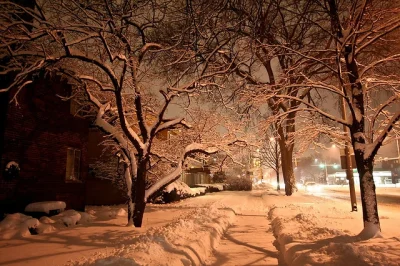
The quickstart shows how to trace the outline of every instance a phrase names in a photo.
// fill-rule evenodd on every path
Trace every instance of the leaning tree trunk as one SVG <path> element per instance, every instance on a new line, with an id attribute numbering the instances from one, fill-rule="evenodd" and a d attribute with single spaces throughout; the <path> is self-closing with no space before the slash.
<path id="1" fill-rule="evenodd" d="M 141 227 L 142 225 L 143 218 L 145 207 L 146 207 L 145 194 L 146 187 L 145 186 L 146 176 L 146 172 L 147 160 L 143 160 L 139 163 L 137 171 L 137 177 L 135 185 L 135 201 L 133 218 L 133 222 L 135 227 Z"/>

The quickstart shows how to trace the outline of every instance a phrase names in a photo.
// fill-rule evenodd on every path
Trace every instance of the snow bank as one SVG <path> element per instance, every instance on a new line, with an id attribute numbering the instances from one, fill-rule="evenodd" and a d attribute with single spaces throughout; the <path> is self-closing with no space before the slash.
<path id="1" fill-rule="evenodd" d="M 211 192 L 222 191 L 224 190 L 224 184 L 197 184 L 195 185 L 199 187 L 203 187 L 205 188 Z"/>
<path id="2" fill-rule="evenodd" d="M 258 180 L 260 181 L 253 182 L 252 187 L 253 190 L 263 190 L 268 189 L 272 190 L 276 189 L 276 184 L 274 187 L 272 184 L 262 181 L 264 180 Z"/>
<path id="3" fill-rule="evenodd" d="M 232 211 L 223 210 L 219 210 L 214 206 L 209 208 L 200 208 L 188 213 L 174 222 L 162 227 L 154 228 L 150 228 L 147 233 L 133 238 L 135 244 L 118 247 L 111 251 L 107 250 L 107 253 L 98 253 L 83 261 L 75 262 L 74 265 L 116 266 L 123 265 L 172 265 L 176 266 L 183 265 L 201 265 L 210 254 L 212 250 L 219 242 L 221 236 L 226 229 L 233 221 L 235 216 Z"/>
<path id="4" fill-rule="evenodd" d="M 274 235 L 276 239 L 277 246 L 281 254 L 281 259 L 288 265 L 373 265 L 399 265 L 400 253 L 399 239 L 395 237 L 389 238 L 375 238 L 367 240 L 363 240 L 362 235 L 352 234 L 348 231 L 339 229 L 339 222 L 343 221 L 347 228 L 351 228 L 352 224 L 360 218 L 355 219 L 355 213 L 351 213 L 348 208 L 342 209 L 336 206 L 334 202 L 324 201 L 325 202 L 299 203 L 295 203 L 272 207 L 268 213 Z"/>
<path id="5" fill-rule="evenodd" d="M 208 188 L 205 187 L 199 187 L 195 188 L 191 188 L 191 189 L 195 196 L 196 195 L 201 195 L 206 193 L 206 189 Z"/>
<path id="6" fill-rule="evenodd" d="M 68 210 L 54 216 L 52 216 L 52 219 L 48 218 L 51 220 L 53 220 L 57 223 L 65 225 L 67 227 L 74 226 L 78 224 L 83 224 L 92 222 L 97 217 L 89 213 L 84 212 L 80 212 L 73 210 Z M 48 220 L 49 219 L 43 218 L 44 217 L 40 218 L 46 219 L 47 222 Z"/>
<path id="7" fill-rule="evenodd" d="M 88 213 L 82 212 L 78 212 L 74 210 L 67 210 L 57 215 L 50 217 L 44 216 L 39 219 L 33 218 L 29 216 L 19 213 L 9 214 L 0 223 L 0 239 L 11 239 L 15 238 L 28 237 L 32 235 L 39 234 L 43 234 L 52 232 L 57 231 L 57 229 L 73 226 L 79 224 L 89 223 L 93 221 L 96 217 Z M 121 213 L 121 211 L 117 211 L 117 213 Z"/>
<path id="8" fill-rule="evenodd" d="M 87 214 L 90 215 L 90 216 L 92 220 L 95 218 L 102 220 L 106 220 L 113 219 L 120 217 L 127 217 L 127 211 L 123 208 L 116 208 L 109 206 L 94 207 L 92 206 L 90 210 L 89 210 Z"/>
<path id="9" fill-rule="evenodd" d="M 0 239 L 9 239 L 14 238 L 27 237 L 32 234 L 45 233 L 54 231 L 54 227 L 50 225 L 40 223 L 39 220 L 23 214 L 19 213 L 13 213 L 15 214 L 10 214 L 6 216 L 4 220 L 0 222 Z"/>

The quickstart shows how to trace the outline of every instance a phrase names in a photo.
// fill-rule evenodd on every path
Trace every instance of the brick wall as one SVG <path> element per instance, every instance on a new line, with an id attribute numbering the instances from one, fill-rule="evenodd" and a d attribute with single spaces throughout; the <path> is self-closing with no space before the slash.
<path id="1" fill-rule="evenodd" d="M 5 211 L 22 210 L 26 204 L 33 201 L 64 200 L 67 204 L 67 208 L 84 209 L 85 196 L 84 191 L 85 181 L 88 170 L 87 154 L 88 138 L 88 121 L 70 114 L 70 101 L 64 101 L 56 95 L 67 96 L 71 93 L 68 85 L 56 79 L 49 80 L 39 79 L 34 84 L 21 91 L 17 97 L 17 104 L 11 103 L 8 108 L 4 132 L 3 147 L 0 164 L 0 207 Z M 68 147 L 81 149 L 80 174 L 81 182 L 69 183 L 65 181 L 67 152 Z M 5 165 L 12 160 L 18 163 L 20 168 L 20 176 L 13 180 L 6 180 L 4 176 Z M 14 97 L 14 93 L 10 93 L 10 97 Z"/>
<path id="2" fill-rule="evenodd" d="M 91 128 L 89 132 L 88 155 L 88 161 L 90 173 L 86 182 L 86 204 L 91 205 L 108 205 L 121 204 L 125 203 L 127 199 L 126 194 L 126 190 L 122 164 L 118 164 L 118 158 L 115 154 L 117 150 L 113 146 L 113 141 L 107 139 L 103 133 L 99 129 Z"/>

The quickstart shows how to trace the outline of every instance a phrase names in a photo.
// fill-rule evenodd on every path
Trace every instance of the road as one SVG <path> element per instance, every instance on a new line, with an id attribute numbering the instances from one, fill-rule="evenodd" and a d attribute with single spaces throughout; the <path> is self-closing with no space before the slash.
<path id="1" fill-rule="evenodd" d="M 400 188 L 390 187 L 377 187 L 376 192 L 377 190 L 377 199 L 379 205 L 400 205 Z M 347 200 L 350 201 L 349 188 L 346 184 L 346 186 L 323 186 L 323 188 L 320 192 L 313 194 L 316 196 L 325 197 L 335 199 Z M 359 189 L 356 185 L 356 193 L 357 201 L 358 205 L 361 205 L 361 198 Z"/>

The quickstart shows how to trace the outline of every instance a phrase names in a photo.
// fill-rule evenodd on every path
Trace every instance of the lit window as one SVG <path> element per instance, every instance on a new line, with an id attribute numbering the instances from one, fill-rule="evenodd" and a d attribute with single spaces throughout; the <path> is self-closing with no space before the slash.
<path id="1" fill-rule="evenodd" d="M 66 181 L 75 181 L 79 180 L 80 174 L 80 162 L 81 152 L 79 149 L 69 148 L 67 150 L 67 154 L 66 173 Z"/>

